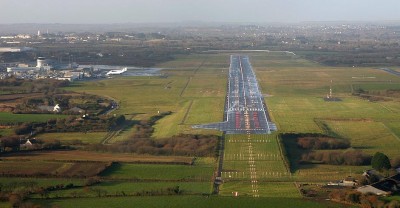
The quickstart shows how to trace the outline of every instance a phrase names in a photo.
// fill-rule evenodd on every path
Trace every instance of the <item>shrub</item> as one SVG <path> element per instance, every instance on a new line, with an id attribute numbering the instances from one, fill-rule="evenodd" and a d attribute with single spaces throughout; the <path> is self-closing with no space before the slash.
<path id="1" fill-rule="evenodd" d="M 341 152 L 337 151 L 323 152 L 312 152 L 303 154 L 301 162 L 321 162 L 326 164 L 339 165 L 369 165 L 371 160 L 370 156 L 365 154 L 358 150 L 347 150 L 349 151 Z"/>
<path id="2" fill-rule="evenodd" d="M 391 160 L 391 166 L 394 168 L 399 168 L 400 166 L 400 157 L 398 156 L 394 158 Z"/>
<path id="3" fill-rule="evenodd" d="M 391 167 L 390 161 L 388 157 L 384 154 L 380 152 L 376 152 L 371 161 L 372 168 L 376 170 L 381 171 L 385 169 L 386 170 L 390 169 Z"/>
<path id="4" fill-rule="evenodd" d="M 346 149 L 350 147 L 350 143 L 348 140 L 336 138 L 326 137 L 302 137 L 297 139 L 297 145 L 302 148 L 305 149 Z"/>
<path id="5" fill-rule="evenodd" d="M 129 140 L 121 143 L 110 145 L 104 145 L 96 144 L 88 146 L 89 150 L 101 151 L 122 152 L 136 153 L 140 154 L 163 155 L 171 155 L 194 156 L 215 156 L 216 152 L 217 145 L 219 137 L 212 135 L 179 135 L 169 138 L 155 140 L 147 138 L 132 138 Z"/>

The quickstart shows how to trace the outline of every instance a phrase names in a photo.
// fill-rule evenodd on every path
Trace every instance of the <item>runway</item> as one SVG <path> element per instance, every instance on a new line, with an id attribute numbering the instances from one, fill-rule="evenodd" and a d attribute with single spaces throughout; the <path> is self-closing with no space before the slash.
<path id="1" fill-rule="evenodd" d="M 381 68 L 379 69 L 387 72 L 396 76 L 400 76 L 400 72 L 387 68 Z"/>
<path id="2" fill-rule="evenodd" d="M 264 102 L 264 98 L 259 88 L 257 80 L 253 70 L 248 56 L 236 55 L 231 55 L 226 100 L 225 107 L 224 122 L 199 125 L 192 126 L 193 128 L 214 129 L 222 131 L 226 134 L 269 134 L 277 129 L 275 124 L 271 122 L 267 107 Z"/>

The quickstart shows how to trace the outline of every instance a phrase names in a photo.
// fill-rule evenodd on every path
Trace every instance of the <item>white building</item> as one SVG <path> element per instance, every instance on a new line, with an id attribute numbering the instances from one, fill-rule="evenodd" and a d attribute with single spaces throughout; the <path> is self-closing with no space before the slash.
<path id="1" fill-rule="evenodd" d="M 32 50 L 32 48 L 28 47 L 0 47 L 0 52 L 4 53 L 5 52 L 17 52 L 28 51 Z"/>
<path id="2" fill-rule="evenodd" d="M 84 77 L 84 73 L 82 72 L 67 71 L 63 71 L 64 75 L 63 77 L 56 78 L 59 80 L 67 80 L 72 82 L 73 81 L 81 79 Z"/>
<path id="3" fill-rule="evenodd" d="M 37 71 L 37 68 L 35 67 L 8 67 L 7 70 L 8 73 L 12 73 L 14 74 L 28 72 L 33 71 Z"/>
<path id="4" fill-rule="evenodd" d="M 47 63 L 46 58 L 42 57 L 38 57 L 37 60 L 37 66 L 35 67 L 40 68 L 41 68 L 46 65 L 47 65 Z"/>
<path id="5" fill-rule="evenodd" d="M 21 52 L 21 48 L 9 47 L 0 47 L 0 52 Z"/>

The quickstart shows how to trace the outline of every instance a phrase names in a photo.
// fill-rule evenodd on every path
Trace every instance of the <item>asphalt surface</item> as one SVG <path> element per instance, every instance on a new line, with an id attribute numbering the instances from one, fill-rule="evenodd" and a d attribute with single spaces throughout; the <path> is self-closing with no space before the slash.
<path id="1" fill-rule="evenodd" d="M 399 76 L 400 76 L 400 72 L 387 68 L 380 68 L 380 70 L 382 70 L 394 75 Z"/>
<path id="2" fill-rule="evenodd" d="M 193 126 L 193 128 L 214 129 L 223 131 L 227 134 L 267 134 L 277 130 L 276 125 L 271 122 L 267 107 L 264 102 L 264 99 L 259 89 L 257 80 L 249 60 L 249 56 L 232 55 L 230 65 L 228 86 L 225 108 L 224 122 L 208 124 L 198 125 Z"/>

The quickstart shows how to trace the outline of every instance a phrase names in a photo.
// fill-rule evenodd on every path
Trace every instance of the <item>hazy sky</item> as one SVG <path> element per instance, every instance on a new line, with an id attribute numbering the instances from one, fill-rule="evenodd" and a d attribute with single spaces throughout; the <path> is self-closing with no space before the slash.
<path id="1" fill-rule="evenodd" d="M 369 21 L 400 20 L 400 0 L 394 0 L 111 0 L 0 0 L 0 23 L 132 23 L 155 22 L 178 22 L 191 21 L 214 22 L 290 22 L 313 21 L 334 21 L 338 20 L 357 21 Z"/>

